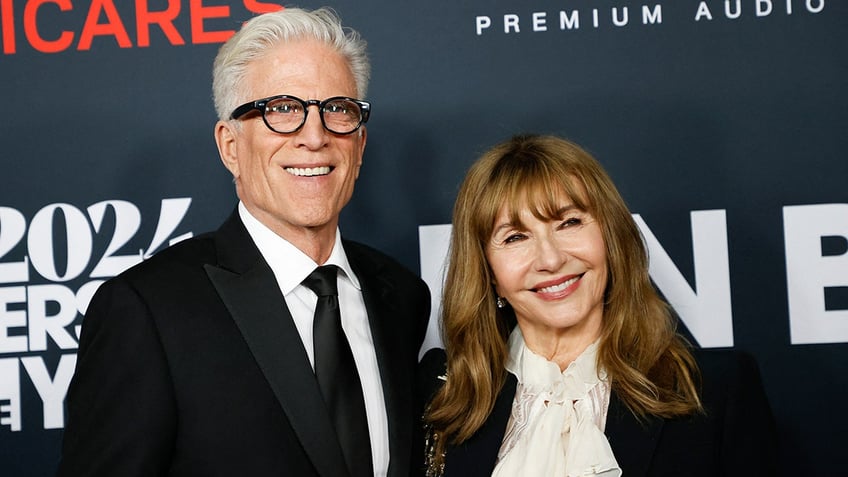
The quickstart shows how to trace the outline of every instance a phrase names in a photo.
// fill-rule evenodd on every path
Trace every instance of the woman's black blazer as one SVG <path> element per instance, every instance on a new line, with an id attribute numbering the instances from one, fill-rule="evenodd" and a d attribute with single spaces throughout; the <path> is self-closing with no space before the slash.
<path id="1" fill-rule="evenodd" d="M 731 350 L 693 350 L 702 374 L 701 398 L 705 408 L 705 413 L 685 418 L 665 419 L 652 417 L 639 421 L 613 393 L 611 397 L 605 431 L 624 477 L 745 477 L 778 475 L 776 458 L 777 450 L 775 426 L 754 359 L 745 353 Z M 468 440 L 456 446 L 449 446 L 446 455 L 445 477 L 458 476 L 466 477 L 491 475 L 508 421 L 517 383 L 515 376 L 509 374 L 507 382 L 499 394 L 493 411 L 481 429 Z M 441 349 L 429 351 L 420 364 L 419 393 L 423 404 L 442 382 L 437 377 L 444 374 L 445 353 Z M 424 439 L 422 431 L 420 442 L 423 460 Z"/>

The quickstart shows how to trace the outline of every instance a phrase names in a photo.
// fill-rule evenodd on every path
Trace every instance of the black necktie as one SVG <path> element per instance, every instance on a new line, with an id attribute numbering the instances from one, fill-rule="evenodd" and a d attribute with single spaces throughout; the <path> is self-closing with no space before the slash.
<path id="1" fill-rule="evenodd" d="M 335 427 L 348 468 L 352 476 L 373 476 L 369 433 L 361 383 L 350 346 L 341 326 L 337 286 L 337 267 L 332 265 L 318 267 L 302 283 L 318 295 L 318 299 L 313 323 L 314 357 L 315 374 L 325 403 Z"/>

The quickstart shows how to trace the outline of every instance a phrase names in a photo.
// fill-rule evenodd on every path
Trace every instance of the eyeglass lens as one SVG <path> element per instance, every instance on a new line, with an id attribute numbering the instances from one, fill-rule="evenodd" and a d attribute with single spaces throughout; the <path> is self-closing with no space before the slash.
<path id="1" fill-rule="evenodd" d="M 278 98 L 267 103 L 264 112 L 264 116 L 268 125 L 277 132 L 284 133 L 292 132 L 300 128 L 305 121 L 306 111 L 302 102 L 292 98 Z M 360 106 L 355 102 L 344 99 L 334 99 L 325 103 L 319 112 L 327 129 L 334 133 L 345 134 L 352 132 L 359 126 L 362 120 L 362 114 Z"/>

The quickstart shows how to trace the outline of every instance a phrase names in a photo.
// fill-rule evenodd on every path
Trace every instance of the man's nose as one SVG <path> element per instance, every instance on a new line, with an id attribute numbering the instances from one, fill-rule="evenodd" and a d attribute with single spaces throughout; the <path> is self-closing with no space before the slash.
<path id="1" fill-rule="evenodd" d="M 329 133 L 324 127 L 320 115 L 320 110 L 318 105 L 308 105 L 305 112 L 306 116 L 305 122 L 301 129 L 297 132 L 297 136 L 298 143 L 303 145 L 311 149 L 316 149 L 322 147 L 327 141 Z"/>

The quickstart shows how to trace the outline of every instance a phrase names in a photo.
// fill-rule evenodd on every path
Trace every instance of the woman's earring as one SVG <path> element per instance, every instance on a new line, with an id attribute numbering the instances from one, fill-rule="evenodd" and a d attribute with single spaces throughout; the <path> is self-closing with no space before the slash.
<path id="1" fill-rule="evenodd" d="M 505 308 L 507 302 L 506 301 L 503 297 L 498 296 L 496 299 L 496 304 L 497 308 L 501 309 Z"/>

